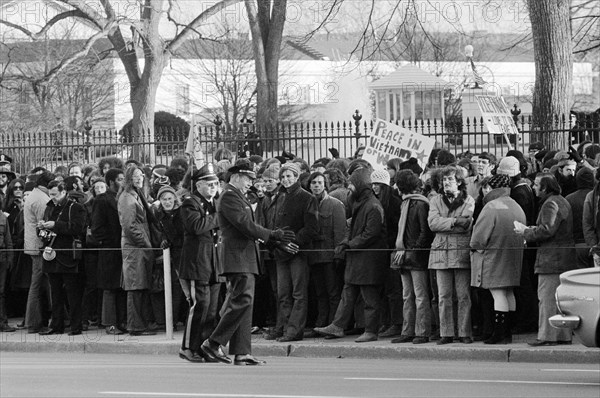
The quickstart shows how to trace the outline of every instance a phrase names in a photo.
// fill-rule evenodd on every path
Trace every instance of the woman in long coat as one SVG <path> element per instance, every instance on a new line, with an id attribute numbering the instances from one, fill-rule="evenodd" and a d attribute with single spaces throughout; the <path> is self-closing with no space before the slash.
<path id="1" fill-rule="evenodd" d="M 429 269 L 435 270 L 439 295 L 440 329 L 441 337 L 437 344 L 447 344 L 453 342 L 454 332 L 453 295 L 455 290 L 458 302 L 458 312 L 457 316 L 459 337 L 461 342 L 467 344 L 472 343 L 471 332 L 471 306 L 469 282 L 470 278 L 470 269 L 469 246 L 475 200 L 466 193 L 466 184 L 462 173 L 454 166 L 446 166 L 441 170 L 440 175 L 442 182 L 441 192 L 430 200 L 430 206 L 428 221 L 431 231 L 436 234 L 433 242 L 429 260 Z"/>
<path id="2" fill-rule="evenodd" d="M 153 255 L 152 248 L 148 216 L 149 208 L 144 195 L 144 172 L 138 166 L 131 166 L 126 170 L 124 184 L 118 196 L 118 210 L 120 223 L 122 228 L 121 239 L 123 262 L 123 275 L 122 286 L 127 292 L 127 329 L 131 335 L 151 335 L 155 333 L 149 330 L 147 322 L 143 315 L 144 300 L 151 286 L 152 278 Z"/>
<path id="3" fill-rule="evenodd" d="M 493 189 L 484 198 L 484 206 L 475 224 L 471 238 L 470 245 L 472 250 L 471 259 L 471 286 L 489 289 L 494 301 L 494 330 L 491 336 L 483 342 L 487 344 L 495 344 L 503 342 L 510 342 L 510 326 L 508 321 L 509 313 L 515 313 L 516 305 L 513 287 L 519 286 L 523 253 L 523 237 L 514 232 L 514 222 L 526 223 L 525 213 L 516 201 L 510 197 L 510 176 L 497 174 L 491 177 L 488 183 Z"/>

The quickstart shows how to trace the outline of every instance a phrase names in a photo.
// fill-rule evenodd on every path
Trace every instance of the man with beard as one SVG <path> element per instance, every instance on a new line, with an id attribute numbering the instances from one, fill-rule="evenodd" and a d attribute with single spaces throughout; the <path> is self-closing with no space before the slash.
<path id="1" fill-rule="evenodd" d="M 576 163 L 574 160 L 569 159 L 559 160 L 558 167 L 559 168 L 555 171 L 554 175 L 559 184 L 561 188 L 561 195 L 564 197 L 576 191 L 577 189 L 577 184 L 575 179 Z"/>
<path id="2" fill-rule="evenodd" d="M 10 171 L 10 165 L 0 165 L 0 210 L 4 210 L 7 192 L 8 185 L 12 179 L 16 177 L 14 172 Z"/>

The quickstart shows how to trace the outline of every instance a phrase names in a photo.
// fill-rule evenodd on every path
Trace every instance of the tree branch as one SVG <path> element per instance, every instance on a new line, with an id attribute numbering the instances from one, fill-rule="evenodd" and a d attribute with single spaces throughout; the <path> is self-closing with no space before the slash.
<path id="1" fill-rule="evenodd" d="M 108 35 L 108 33 L 118 24 L 114 21 L 108 24 L 100 31 L 89 38 L 84 46 L 80 51 L 76 52 L 65 58 L 55 67 L 50 70 L 46 75 L 34 83 L 37 86 L 41 86 L 46 85 L 56 78 L 57 75 L 68 66 L 77 60 L 87 55 L 94 44 L 97 40 Z"/>
<path id="2" fill-rule="evenodd" d="M 222 0 L 199 14 L 193 21 L 189 24 L 167 45 L 165 50 L 172 53 L 174 51 L 193 34 L 198 32 L 195 30 L 203 23 L 211 17 L 227 7 L 243 1 L 244 0 Z"/>

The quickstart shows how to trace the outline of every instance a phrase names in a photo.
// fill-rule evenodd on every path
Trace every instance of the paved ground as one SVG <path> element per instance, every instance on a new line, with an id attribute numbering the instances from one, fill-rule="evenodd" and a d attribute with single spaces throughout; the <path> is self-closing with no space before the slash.
<path id="1" fill-rule="evenodd" d="M 369 358 L 394 359 L 451 360 L 512 362 L 540 362 L 600 364 L 600 348 L 586 348 L 575 340 L 574 345 L 532 348 L 525 341 L 535 339 L 535 335 L 515 335 L 513 344 L 499 345 L 488 345 L 478 342 L 468 345 L 457 343 L 439 346 L 432 342 L 420 345 L 406 344 L 391 344 L 389 338 L 369 343 L 354 343 L 356 335 L 334 340 L 319 338 L 312 338 L 297 342 L 285 343 L 264 340 L 261 335 L 253 335 L 253 351 L 257 356 L 321 358 Z M 93 328 L 79 336 L 58 335 L 52 336 L 41 336 L 20 331 L 12 333 L 0 333 L 0 352 L 49 352 L 102 353 L 111 354 L 116 353 L 166 355 L 176 357 L 182 337 L 182 331 L 175 332 L 173 340 L 167 339 L 163 332 L 153 336 L 139 336 L 133 337 L 128 335 L 114 336 L 105 334 L 104 330 Z"/>
<path id="2" fill-rule="evenodd" d="M 279 398 L 386 397 L 529 397 L 600 397 L 600 369 L 597 364 L 571 365 L 551 363 L 530 364 L 522 363 L 424 361 L 375 359 L 266 357 L 267 365 L 260 367 L 242 367 L 220 364 L 194 364 L 180 360 L 173 356 L 165 356 L 65 353 L 12 353 L 2 352 L 0 364 L 0 397 L 217 397 L 246 398 L 250 397 Z"/>

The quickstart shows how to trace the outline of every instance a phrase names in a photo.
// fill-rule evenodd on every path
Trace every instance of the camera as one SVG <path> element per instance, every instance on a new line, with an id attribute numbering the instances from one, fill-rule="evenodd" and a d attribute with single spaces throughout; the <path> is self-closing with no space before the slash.
<path id="1" fill-rule="evenodd" d="M 57 236 L 58 235 L 54 232 L 50 230 L 44 229 L 38 229 L 38 236 L 43 240 L 50 240 L 53 238 Z"/>

